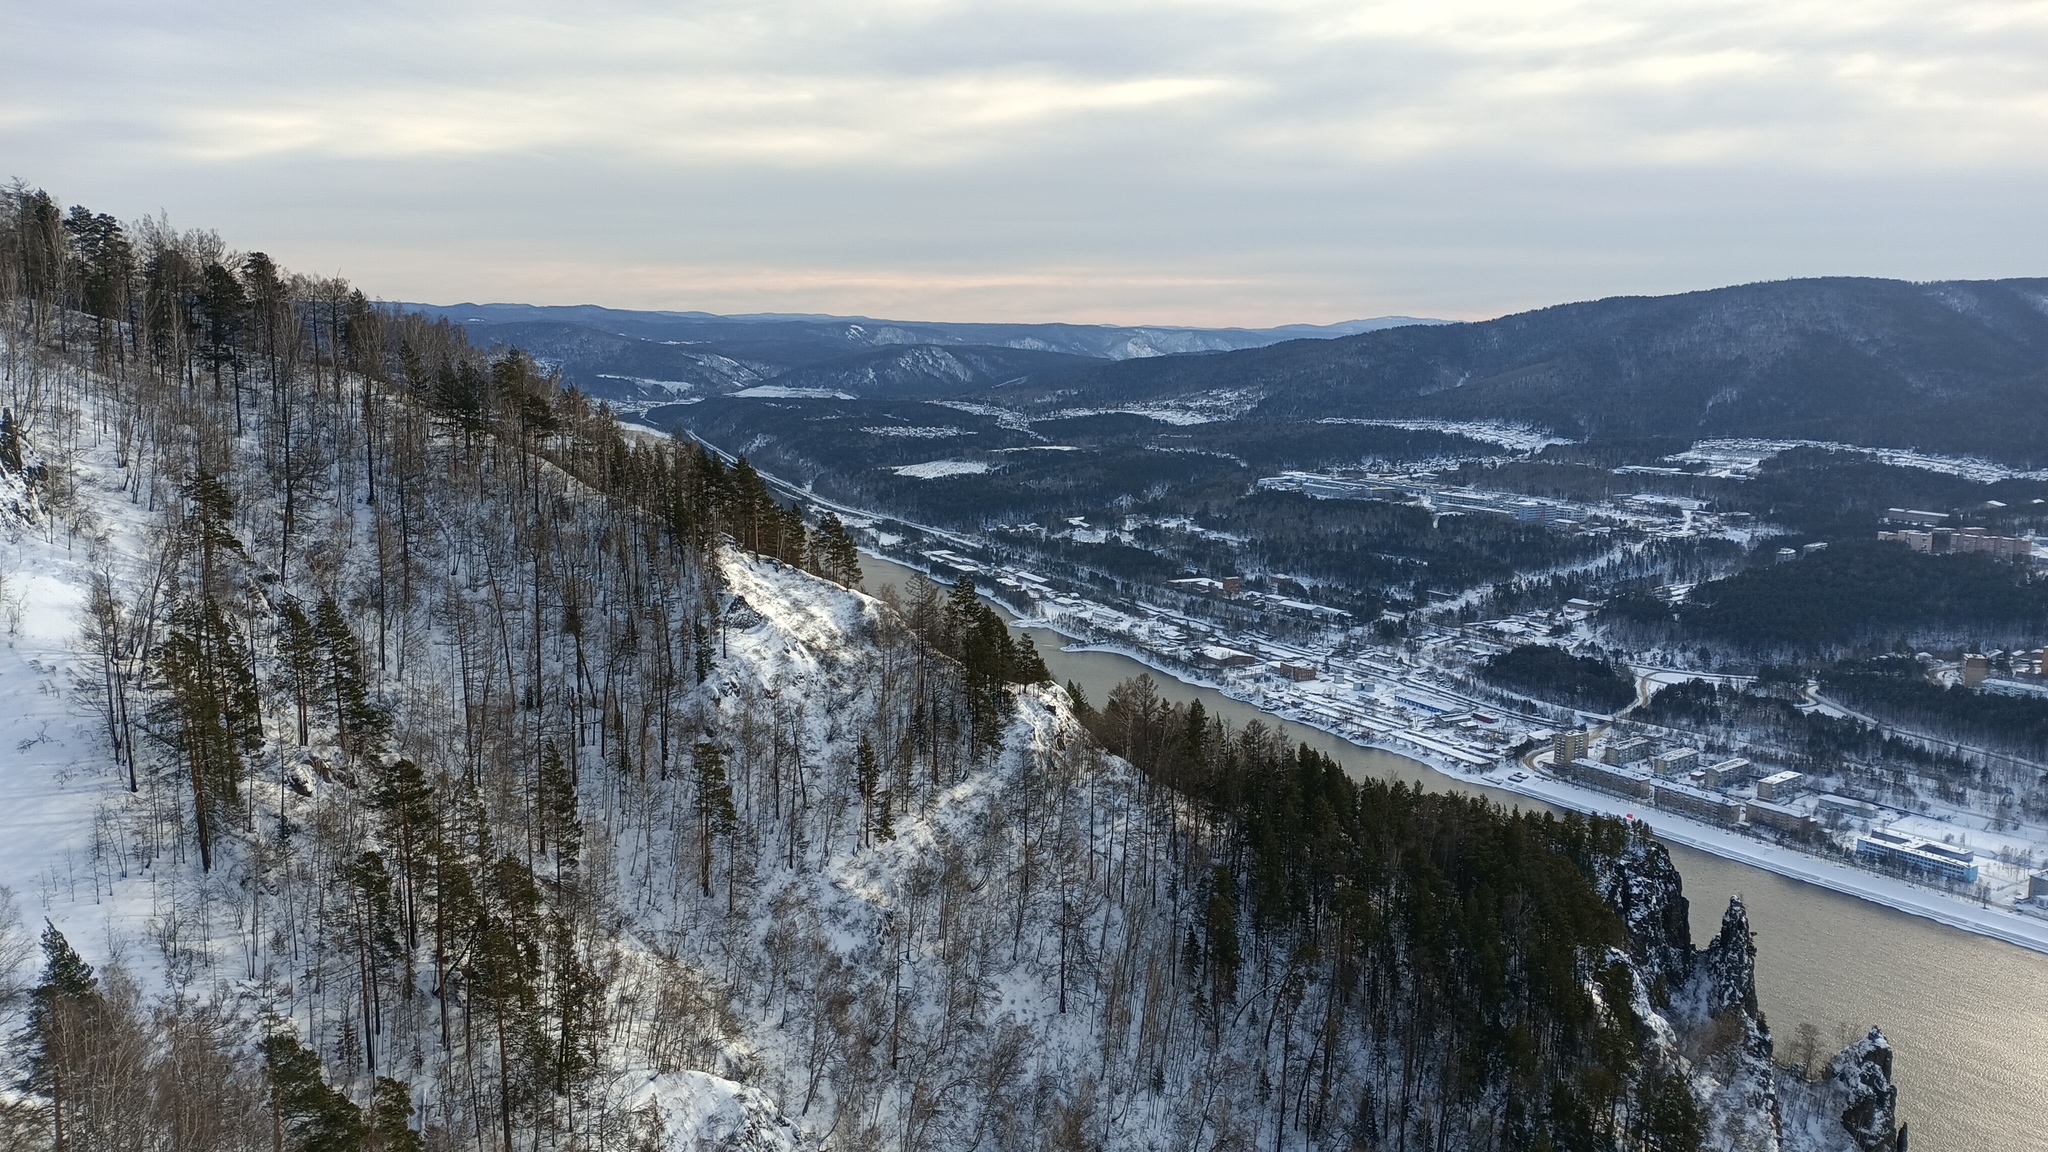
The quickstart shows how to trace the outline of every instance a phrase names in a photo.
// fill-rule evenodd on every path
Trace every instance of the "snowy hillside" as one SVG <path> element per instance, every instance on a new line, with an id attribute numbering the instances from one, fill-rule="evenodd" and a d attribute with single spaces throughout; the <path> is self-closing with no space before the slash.
<path id="1" fill-rule="evenodd" d="M 1888 1050 L 1875 1035 L 1808 1079 L 1774 1064 L 1756 1005 L 1741 907 L 1706 951 L 1693 951 L 1675 874 L 1655 844 L 1614 822 L 1550 821 L 1364 781 L 1256 726 L 1237 731 L 1128 686 L 1097 710 L 1069 698 L 969 587 L 916 587 L 896 605 L 860 595 L 853 543 L 837 521 L 775 504 L 750 466 L 638 435 L 519 356 L 483 357 L 456 333 L 220 250 L 217 239 L 140 234 L 136 307 L 27 293 L 24 268 L 71 260 L 87 284 L 108 236 L 6 265 L 0 384 L 0 702 L 0 881 L 13 895 L 0 966 L 36 994 L 11 995 L 0 1139 L 24 1148 L 275 1148 L 1208 1149 L 1781 1147 L 1799 1152 L 1893 1149 Z"/>

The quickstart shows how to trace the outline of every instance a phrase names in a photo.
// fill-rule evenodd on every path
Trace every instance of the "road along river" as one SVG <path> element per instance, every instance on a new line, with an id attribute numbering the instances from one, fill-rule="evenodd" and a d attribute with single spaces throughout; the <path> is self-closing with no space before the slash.
<path id="1" fill-rule="evenodd" d="M 1781 1053 L 1792 1047 L 1800 1023 L 1812 1023 L 1829 1051 L 1876 1023 L 1895 1044 L 1900 1116 L 1910 1123 L 1915 1148 L 1981 1152 L 2040 1152 L 2048 1147 L 2048 956 L 1674 844 L 1670 852 L 1686 884 L 1696 942 L 1716 933 L 1729 894 L 1742 895 L 1758 937 L 1759 998 Z M 1062 637 L 1034 628 L 1029 631 L 1056 680 L 1076 683 L 1098 707 L 1117 683 L 1149 673 L 1169 700 L 1200 700 L 1206 709 L 1240 727 L 1255 718 L 1339 760 L 1352 773 L 1419 783 L 1428 788 L 1483 796 L 1509 807 L 1542 807 L 1529 799 L 1471 784 L 1389 750 L 1363 747 L 1329 733 L 1280 718 L 1117 653 L 1061 650 Z M 868 591 L 909 580 L 912 569 L 863 554 Z"/>

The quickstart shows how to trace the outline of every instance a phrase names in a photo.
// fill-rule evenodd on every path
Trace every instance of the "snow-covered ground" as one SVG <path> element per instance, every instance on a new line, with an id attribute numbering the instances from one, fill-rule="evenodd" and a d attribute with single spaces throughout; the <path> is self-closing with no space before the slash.
<path id="1" fill-rule="evenodd" d="M 991 471 L 991 465 L 986 461 L 951 459 L 941 459 L 896 467 L 892 469 L 897 476 L 925 480 L 940 479 L 954 476 L 983 474 Z"/>
<path id="2" fill-rule="evenodd" d="M 1056 410 L 1038 418 L 1044 420 L 1073 419 L 1104 415 L 1126 415 L 1139 416 L 1174 426 L 1190 426 L 1215 422 L 1232 418 L 1228 413 L 1186 407 L 1163 405 L 1146 405 L 1103 408 L 1076 408 Z"/>
<path id="3" fill-rule="evenodd" d="M 129 777 L 113 756 L 108 724 L 100 705 L 104 680 L 85 639 L 88 590 L 99 576 L 131 604 L 145 597 L 141 564 L 150 513 L 123 489 L 129 475 L 115 466 L 112 448 L 87 437 L 75 465 L 64 472 L 72 487 L 61 512 L 39 505 L 27 519 L 0 511 L 0 613 L 5 642 L 0 653 L 0 887 L 10 889 L 28 926 L 50 920 L 82 949 L 132 959 L 132 974 L 147 991 L 162 987 L 164 970 L 148 941 L 176 933 L 179 907 L 198 879 L 183 842 L 163 845 L 161 854 L 140 854 L 127 830 L 150 815 L 150 796 L 128 790 Z"/>
<path id="4" fill-rule="evenodd" d="M 973 434 L 956 426 L 931 426 L 885 425 L 862 427 L 861 432 L 877 436 L 916 439 L 941 439 L 969 435 Z"/>
<path id="5" fill-rule="evenodd" d="M 756 385 L 729 393 L 730 397 L 769 399 L 830 399 L 848 401 L 858 399 L 853 395 L 837 389 L 784 386 L 780 385 Z"/>
<path id="6" fill-rule="evenodd" d="M 1822 441 L 1731 438 L 1700 440 L 1684 451 L 1665 458 L 1671 462 L 1704 465 L 1708 475 L 1736 478 L 1752 477 L 1764 461 L 1798 447 L 1866 456 L 1886 465 L 1943 473 L 1986 484 L 2011 479 L 2048 480 L 2048 470 L 2023 470 L 1977 458 L 1934 455 L 1907 449 L 1874 447 Z"/>
<path id="7" fill-rule="evenodd" d="M 1317 421 L 1323 424 L 1343 424 L 1384 427 L 1416 431 L 1425 431 L 1458 436 L 1484 443 L 1494 444 L 1516 453 L 1533 454 L 1549 446 L 1576 443 L 1572 440 L 1533 426 L 1501 421 L 1467 421 L 1412 419 L 1385 419 L 1329 417 Z"/>
<path id="8" fill-rule="evenodd" d="M 994 419 L 1000 427 L 1014 431 L 1030 432 L 1030 420 L 1022 413 L 1012 409 L 982 403 L 947 400 L 926 401 L 933 406 Z"/>
<path id="9" fill-rule="evenodd" d="M 681 1072 L 631 1074 L 623 1106 L 635 1114 L 641 1130 L 637 1135 L 667 1152 L 804 1152 L 815 1147 L 761 1090 L 701 1071 L 686 1070 Z"/>

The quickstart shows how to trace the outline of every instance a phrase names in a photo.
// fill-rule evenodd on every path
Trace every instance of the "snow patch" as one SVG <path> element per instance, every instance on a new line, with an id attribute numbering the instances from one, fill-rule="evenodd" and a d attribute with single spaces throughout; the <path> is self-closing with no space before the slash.
<path id="1" fill-rule="evenodd" d="M 911 478 L 928 480 L 954 476 L 983 474 L 992 470 L 989 462 L 952 459 L 943 459 L 896 467 L 892 470 L 896 475 Z"/>
<path id="2" fill-rule="evenodd" d="M 1669 462 L 1705 465 L 1709 475 L 1727 478 L 1748 478 L 1755 475 L 1763 462 L 1797 447 L 1863 455 L 1885 465 L 1936 472 L 1986 484 L 2015 479 L 2048 480 L 2048 469 L 2022 470 L 1979 458 L 1932 455 L 1909 449 L 1875 447 L 1814 440 L 1774 440 L 1743 438 L 1700 440 L 1685 451 L 1665 458 Z"/>
<path id="3" fill-rule="evenodd" d="M 815 1148 L 760 1090 L 700 1071 L 642 1073 L 640 1082 L 629 1094 L 625 1103 L 640 1125 L 641 1146 L 673 1152 L 711 1152 L 716 1149 L 737 1152 L 802 1152 Z"/>
<path id="4" fill-rule="evenodd" d="M 998 406 L 970 402 L 941 400 L 926 402 L 936 406 L 993 419 L 1003 428 L 1015 431 L 1028 431 L 1030 422 L 1022 413 Z"/>
<path id="5" fill-rule="evenodd" d="M 1318 420 L 1319 424 L 1372 426 L 1441 433 L 1498 445 L 1511 451 L 1534 453 L 1550 446 L 1570 444 L 1576 441 L 1530 425 L 1500 421 L 1458 421 L 1438 420 L 1349 418 L 1331 417 Z"/>
<path id="6" fill-rule="evenodd" d="M 835 389 L 794 387 L 775 385 L 758 385 L 729 393 L 731 397 L 742 398 L 787 399 L 828 399 L 848 401 L 858 399 L 854 395 Z"/>
<path id="7" fill-rule="evenodd" d="M 879 426 L 863 427 L 860 431 L 872 435 L 890 437 L 918 439 L 938 439 L 970 435 L 974 434 L 956 426 Z"/>

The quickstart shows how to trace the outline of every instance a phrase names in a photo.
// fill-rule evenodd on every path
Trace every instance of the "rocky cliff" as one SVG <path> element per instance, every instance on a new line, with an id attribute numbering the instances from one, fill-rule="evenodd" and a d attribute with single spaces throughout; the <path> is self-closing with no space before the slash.
<path id="1" fill-rule="evenodd" d="M 1832 1058 L 1819 1080 L 1809 1080 L 1804 1070 L 1779 1065 L 1756 990 L 1756 940 L 1741 896 L 1731 897 L 1718 933 L 1701 948 L 1693 948 L 1683 884 L 1664 847 L 1644 833 L 1634 836 L 1620 867 L 1598 878 L 1601 893 L 1621 915 L 1629 933 L 1629 951 L 1663 1025 L 1647 1043 L 1686 1080 L 1702 1111 L 1707 1147 L 1774 1152 L 1907 1152 L 1906 1127 L 1898 1122 L 1890 1045 L 1877 1027 Z"/>

